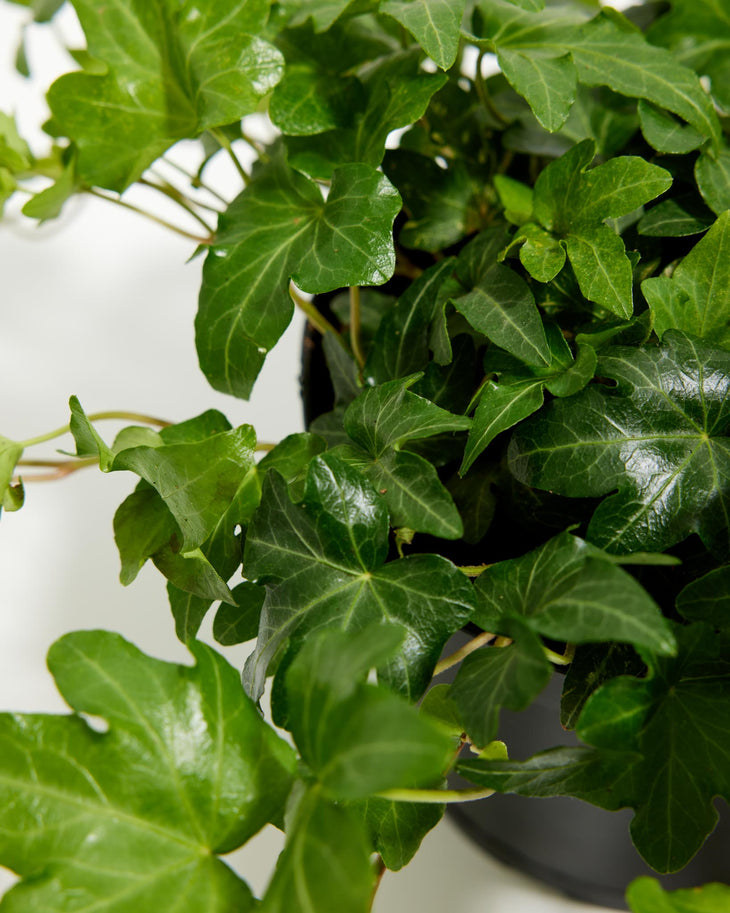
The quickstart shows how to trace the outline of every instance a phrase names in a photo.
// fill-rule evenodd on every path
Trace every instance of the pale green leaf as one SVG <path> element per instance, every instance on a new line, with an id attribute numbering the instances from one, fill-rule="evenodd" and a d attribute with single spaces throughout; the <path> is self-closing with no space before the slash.
<path id="1" fill-rule="evenodd" d="M 440 69 L 448 69 L 454 64 L 459 46 L 461 25 L 465 9 L 465 0 L 385 0 L 380 6 L 380 12 L 391 16 L 409 31 Z"/>

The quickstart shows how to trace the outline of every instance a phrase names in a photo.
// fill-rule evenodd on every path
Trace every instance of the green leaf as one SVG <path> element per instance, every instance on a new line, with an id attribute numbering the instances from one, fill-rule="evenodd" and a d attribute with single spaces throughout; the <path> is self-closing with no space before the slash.
<path id="1" fill-rule="evenodd" d="M 453 753 L 452 741 L 404 699 L 381 686 L 366 684 L 364 680 L 370 668 L 384 665 L 403 640 L 403 629 L 375 624 L 354 633 L 334 630 L 320 632 L 315 638 L 309 638 L 286 672 L 290 729 L 303 758 L 328 794 L 338 799 L 360 799 L 390 788 L 422 786 L 442 777 Z"/>
<path id="2" fill-rule="evenodd" d="M 509 268 L 497 262 L 497 253 L 504 245 L 505 238 L 503 228 L 483 231 L 460 254 L 461 271 L 459 278 L 466 291 L 453 295 L 450 299 L 454 306 L 478 332 L 482 333 L 498 345 L 529 364 L 549 364 L 549 351 L 542 322 L 529 287 L 524 280 Z"/>
<path id="3" fill-rule="evenodd" d="M 212 602 L 218 600 L 233 603 L 234 599 L 225 581 L 200 548 L 189 550 L 183 554 L 170 547 L 163 547 L 152 556 L 156 566 L 168 580 L 171 585 L 187 594 L 205 601 L 207 609 Z M 186 629 L 183 641 L 188 642 L 196 632 Z"/>
<path id="4" fill-rule="evenodd" d="M 366 390 L 349 406 L 345 414 L 345 429 L 351 438 L 375 458 L 381 457 L 389 448 L 400 448 L 405 442 L 429 437 L 446 432 L 466 430 L 471 426 L 471 420 L 466 416 L 452 414 L 408 390 L 421 376 L 412 375 L 407 378 L 391 381 Z"/>
<path id="5" fill-rule="evenodd" d="M 515 237 L 514 242 L 524 241 L 519 250 L 520 261 L 531 276 L 541 282 L 550 282 L 558 274 L 565 264 L 566 254 L 564 246 L 548 232 L 532 222 L 524 225 Z"/>
<path id="6" fill-rule="evenodd" d="M 31 197 L 22 208 L 23 214 L 29 217 L 38 219 L 41 225 L 44 222 L 58 217 L 68 199 L 78 191 L 79 187 L 76 171 L 76 162 L 74 156 L 63 169 L 60 175 L 52 185 Z"/>
<path id="7" fill-rule="evenodd" d="M 569 237 L 566 243 L 566 250 L 583 295 L 589 300 L 594 301 L 621 317 L 628 319 L 633 314 L 632 293 L 632 266 L 626 254 L 623 241 L 612 229 L 605 225 L 600 225 L 591 230 L 585 229 L 578 235 Z"/>
<path id="8" fill-rule="evenodd" d="M 494 187 L 505 210 L 505 217 L 514 224 L 520 225 L 525 222 L 529 222 L 532 217 L 533 207 L 533 189 L 529 186 L 506 175 L 498 174 L 494 176 Z"/>
<path id="9" fill-rule="evenodd" d="M 577 78 L 574 64 L 569 53 L 559 57 L 543 57 L 528 53 L 509 50 L 502 45 L 498 51 L 497 58 L 503 73 L 515 90 L 527 100 L 539 123 L 550 132 L 558 130 L 562 127 L 575 100 Z"/>
<path id="10" fill-rule="evenodd" d="M 259 697 L 269 665 L 278 649 L 294 635 L 299 643 L 311 630 L 329 628 L 355 632 L 377 620 L 400 624 L 407 630 L 405 645 L 380 673 L 393 687 L 414 697 L 423 692 L 447 637 L 464 624 L 473 610 L 472 586 L 449 561 L 434 555 L 418 555 L 383 565 L 388 548 L 388 521 L 384 501 L 358 472 L 329 454 L 311 461 L 303 502 L 291 502 L 284 482 L 272 472 L 266 476 L 261 506 L 248 528 L 244 558 L 244 576 L 267 586 L 257 649 L 247 663 L 244 675 L 248 690 Z"/>
<path id="11" fill-rule="evenodd" d="M 196 327 L 196 343 L 202 369 L 215 388 L 247 399 L 266 355 L 289 323 L 294 309 L 286 287 L 291 277 L 302 290 L 315 293 L 350 285 L 375 285 L 384 283 L 392 274 L 395 262 L 391 230 L 401 200 L 385 177 L 366 164 L 346 165 L 336 171 L 326 203 L 315 183 L 292 171 L 279 155 L 221 216 L 218 236 L 205 262 Z"/>
<path id="12" fill-rule="evenodd" d="M 602 552 L 581 539 L 566 532 L 560 534 L 526 555 L 491 565 L 476 581 L 478 604 L 473 619 L 484 630 L 503 631 L 505 620 L 516 618 L 534 631 L 556 640 L 570 643 L 615 642 L 631 643 L 661 654 L 672 654 L 675 649 L 673 636 L 656 603 L 634 578 L 603 556 Z"/>
<path id="13" fill-rule="evenodd" d="M 406 28 L 440 69 L 447 70 L 454 64 L 459 47 L 461 26 L 465 8 L 465 0 L 386 0 L 380 6 L 380 12 L 391 16 Z"/>
<path id="14" fill-rule="evenodd" d="M 701 146 L 705 141 L 706 137 L 699 131 L 690 125 L 681 121 L 668 112 L 642 100 L 639 102 L 638 109 L 642 132 L 646 140 L 654 149 L 665 154 L 685 154 Z"/>
<path id="15" fill-rule="evenodd" d="M 98 457 L 100 468 L 107 473 L 113 467 L 114 453 L 103 440 L 87 417 L 77 397 L 72 396 L 69 401 L 69 406 L 71 411 L 70 428 L 77 447 L 76 455 L 81 457 L 88 456 Z"/>
<path id="16" fill-rule="evenodd" d="M 578 646 L 566 674 L 561 698 L 560 721 L 563 728 L 571 730 L 575 728 L 581 712 L 591 694 L 606 681 L 620 675 L 633 675 L 638 677 L 645 672 L 645 668 L 636 651 L 626 644 L 616 643 L 588 644 Z"/>
<path id="17" fill-rule="evenodd" d="M 706 151 L 698 157 L 695 167 L 695 176 L 699 190 L 708 206 L 719 216 L 730 208 L 730 147 L 726 142 L 718 152 Z"/>
<path id="18" fill-rule="evenodd" d="M 713 796 L 730 796 L 727 759 L 730 755 L 730 731 L 724 709 L 730 696 L 730 668 L 727 639 L 703 624 L 677 629 L 679 652 L 675 659 L 650 659 L 651 674 L 645 679 L 619 678 L 609 681 L 590 697 L 581 715 L 577 731 L 580 738 L 601 748 L 615 747 L 616 742 L 635 745 L 642 759 L 633 769 L 630 795 L 622 802 L 637 809 L 631 825 L 631 837 L 642 856 L 658 872 L 676 871 L 688 862 L 718 821 L 713 802 Z"/>
<path id="19" fill-rule="evenodd" d="M 22 445 L 0 435 L 0 508 L 10 511 L 18 509 L 22 504 L 22 490 L 13 495 L 15 488 L 12 483 L 16 465 L 23 453 L 24 449 Z M 19 496 L 19 503 L 16 501 Z"/>
<path id="20" fill-rule="evenodd" d="M 510 446 L 510 467 L 521 482 L 573 497 L 597 497 L 619 489 L 599 505 L 588 527 L 588 539 L 611 552 L 622 553 L 640 550 L 663 550 L 696 531 L 709 548 L 721 555 L 730 553 L 730 525 L 726 505 L 730 476 L 730 450 L 725 437 L 730 416 L 726 405 L 730 376 L 730 354 L 675 331 L 666 331 L 662 345 L 606 349 L 598 363 L 597 374 L 616 381 L 616 386 L 594 385 L 566 400 L 555 400 L 517 430 Z"/>
<path id="21" fill-rule="evenodd" d="M 650 305 L 655 331 L 661 337 L 667 329 L 676 329 L 709 339 L 715 345 L 730 349 L 730 217 L 730 212 L 725 212 L 675 269 L 671 278 L 659 277 L 644 280 L 642 290 Z"/>
<path id="22" fill-rule="evenodd" d="M 298 492 L 303 483 L 309 464 L 313 458 L 327 449 L 327 445 L 323 438 L 315 434 L 307 433 L 297 433 L 287 436 L 282 440 L 259 461 L 257 468 L 259 473 L 267 472 L 273 469 L 283 476 L 289 485 L 295 487 Z"/>
<path id="23" fill-rule="evenodd" d="M 213 632 L 215 639 L 224 646 L 228 646 L 246 642 L 255 638 L 258 630 L 261 611 L 265 597 L 265 589 L 249 582 L 245 582 L 235 587 L 232 592 L 236 605 L 221 604 L 214 619 Z"/>
<path id="24" fill-rule="evenodd" d="M 699 205 L 692 195 L 684 195 L 675 198 L 663 200 L 647 211 L 640 221 L 637 227 L 639 234 L 652 237 L 685 237 L 704 232 L 713 224 L 712 212 L 703 205 Z"/>
<path id="25" fill-rule="evenodd" d="M 173 444 L 156 447 L 141 446 L 122 451 L 114 459 L 113 469 L 126 469 L 135 472 L 157 490 L 178 524 L 183 535 L 183 540 L 180 546 L 182 552 L 191 551 L 203 544 L 213 531 L 233 501 L 248 472 L 254 468 L 255 435 L 251 426 L 244 425 L 231 431 L 219 433 L 201 442 Z"/>
<path id="26" fill-rule="evenodd" d="M 7 169 L 12 174 L 25 171 L 32 167 L 32 155 L 27 144 L 19 134 L 14 117 L 0 111 L 0 167 Z"/>
<path id="27" fill-rule="evenodd" d="M 730 905 L 730 886 L 718 883 L 711 883 L 689 889 L 683 889 L 666 892 L 657 880 L 647 877 L 641 877 L 633 881 L 628 887 L 626 898 L 632 913 L 723 913 Z"/>
<path id="28" fill-rule="evenodd" d="M 125 586 L 131 584 L 148 558 L 168 544 L 174 535 L 179 535 L 179 528 L 168 508 L 157 491 L 150 487 L 142 487 L 131 494 L 124 500 L 114 515 L 114 536 L 121 560 L 120 582 Z"/>
<path id="29" fill-rule="evenodd" d="M 515 642 L 505 647 L 488 646 L 472 653 L 463 660 L 450 691 L 450 696 L 456 705 L 467 732 L 476 746 L 484 747 L 497 737 L 500 708 L 505 707 L 513 711 L 520 711 L 527 708 L 547 684 L 552 674 L 552 667 L 543 652 L 539 637 L 520 625 L 514 625 Z"/>
<path id="30" fill-rule="evenodd" d="M 259 909 L 261 913 L 289 913 L 293 910 L 310 910 L 319 913 L 369 913 L 375 878 L 370 862 L 371 847 L 361 820 L 348 808 L 326 801 L 314 788 L 298 802 L 293 820 L 287 830 L 287 843 L 278 861 L 276 869 Z"/>
<path id="31" fill-rule="evenodd" d="M 428 341 L 429 327 L 440 287 L 452 272 L 455 260 L 446 258 L 426 269 L 423 274 L 413 281 L 382 319 L 377 330 L 365 364 L 364 373 L 366 377 L 373 377 L 376 383 L 382 383 L 412 374 L 425 368 L 429 360 Z"/>
<path id="32" fill-rule="evenodd" d="M 242 694 L 236 671 L 207 646 L 193 645 L 197 665 L 191 668 L 149 658 L 115 634 L 98 631 L 69 634 L 52 646 L 48 664 L 65 699 L 77 713 L 103 717 L 110 724 L 108 733 L 95 732 L 80 716 L 4 715 L 0 718 L 1 809 L 0 860 L 23 878 L 2 900 L 5 909 L 54 913 L 84 906 L 104 910 L 164 908 L 175 895 L 180 912 L 253 910 L 255 902 L 248 889 L 216 855 L 240 846 L 276 815 L 290 788 L 295 761 L 292 750 L 263 722 L 255 706 Z"/>
<path id="33" fill-rule="evenodd" d="M 392 871 L 398 871 L 410 862 L 415 855 L 425 835 L 440 822 L 447 806 L 430 803 L 404 802 L 372 797 L 352 804 L 368 828 L 373 846 L 380 855 L 386 867 Z"/>
<path id="34" fill-rule="evenodd" d="M 156 0 L 141 7 L 130 0 L 115 0 L 102 6 L 89 0 L 73 0 L 86 36 L 89 52 L 108 66 L 104 76 L 82 71 L 65 75 L 54 83 L 48 94 L 55 130 L 77 143 L 79 175 L 85 182 L 121 191 L 135 181 L 164 151 L 180 139 L 197 137 L 205 130 L 229 124 L 256 110 L 260 99 L 275 86 L 281 76 L 282 58 L 278 50 L 258 37 L 267 22 L 269 7 L 263 0 L 204 0 L 196 5 L 194 14 L 170 0 Z"/>
<path id="35" fill-rule="evenodd" d="M 730 629 L 730 566 L 724 566 L 715 569 L 685 586 L 679 594 L 676 601 L 677 610 L 687 619 L 697 621 L 704 621 L 720 629 Z"/>

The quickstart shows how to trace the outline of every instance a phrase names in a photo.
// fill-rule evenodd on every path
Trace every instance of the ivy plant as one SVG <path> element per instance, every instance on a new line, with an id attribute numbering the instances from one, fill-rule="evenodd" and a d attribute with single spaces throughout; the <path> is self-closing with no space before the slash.
<path id="1" fill-rule="evenodd" d="M 72 5 L 87 41 L 48 91 L 47 147 L 30 148 L 9 112 L 0 113 L 0 204 L 39 222 L 55 219 L 74 195 L 92 194 L 126 207 L 137 185 L 166 197 L 199 232 L 133 207 L 188 237 L 192 253 L 205 257 L 195 332 L 200 367 L 214 389 L 245 399 L 296 308 L 304 311 L 325 379 L 314 389 L 309 430 L 269 443 L 214 410 L 161 422 L 136 413 L 87 413 L 70 390 L 69 424 L 23 442 L 0 436 L 0 500 L 5 524 L 24 503 L 34 445 L 71 431 L 76 451 L 51 462 L 50 476 L 89 466 L 133 475 L 135 484 L 110 521 L 126 586 L 150 560 L 166 579 L 174 634 L 193 653 L 193 667 L 160 662 L 108 631 L 70 633 L 52 646 L 48 661 L 69 715 L 0 715 L 0 862 L 21 877 L 0 902 L 0 911 L 254 910 L 368 913 L 383 870 L 403 868 L 449 804 L 509 792 L 531 797 L 572 796 L 607 809 L 633 808 L 630 839 L 656 873 L 676 872 L 696 854 L 717 823 L 716 797 L 730 803 L 730 184 L 729 5 L 685 0 L 618 11 L 572 0 L 560 6 L 521 0 L 10 0 L 29 9 L 25 35 Z M 520 758 L 501 739 L 501 710 L 523 711 L 560 674 L 565 675 L 560 718 L 580 741 Z M 260 899 L 220 860 L 270 822 L 285 831 L 287 844 Z M 729 885 L 666 893 L 656 880 L 640 879 L 627 892 L 633 913 L 727 912 Z M 209 162 L 229 157 L 242 181 L 232 200 L 209 184 Z M 197 145 L 199 166 L 188 174 L 168 167 L 180 140 Z M 210 611 L 218 650 L 197 640 L 201 622 Z M 227 646 L 250 644 L 243 670 L 227 662 Z M 104 431 L 107 417 L 129 420 L 113 440 Z M 456 651 L 446 643 L 462 628 L 470 639 Z M 22 40 L 16 66 L 29 72 Z"/>

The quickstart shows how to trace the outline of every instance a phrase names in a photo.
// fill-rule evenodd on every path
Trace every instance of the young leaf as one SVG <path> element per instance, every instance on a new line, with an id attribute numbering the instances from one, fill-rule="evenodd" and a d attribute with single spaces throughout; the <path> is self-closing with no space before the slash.
<path id="1" fill-rule="evenodd" d="M 455 61 L 459 46 L 461 25 L 465 7 L 465 0 L 421 0 L 417 3 L 410 0 L 385 0 L 380 7 L 380 12 L 391 16 L 409 31 L 439 68 L 445 70 L 449 69 Z"/>
<path id="2" fill-rule="evenodd" d="M 706 884 L 700 887 L 665 892 L 657 880 L 647 877 L 642 877 L 634 880 L 628 887 L 626 898 L 632 913 L 722 913 L 730 907 L 730 885 L 715 883 Z"/>
<path id="3" fill-rule="evenodd" d="M 22 504 L 22 495 L 16 507 L 14 502 L 12 481 L 17 463 L 21 457 L 24 449 L 22 445 L 0 435 L 0 508 L 11 511 L 19 508 Z"/>
<path id="4" fill-rule="evenodd" d="M 114 453 L 103 440 L 87 417 L 77 397 L 71 396 L 69 406 L 71 410 L 70 429 L 76 444 L 78 456 L 89 456 L 98 457 L 100 469 L 106 472 L 111 469 L 114 459 Z"/>
<path id="5" fill-rule="evenodd" d="M 588 539 L 614 553 L 665 549 L 696 531 L 708 547 L 722 556 L 730 553 L 730 527 L 725 504 L 730 483 L 730 449 L 725 436 L 730 418 L 726 404 L 730 378 L 730 353 L 672 330 L 666 332 L 661 347 L 609 348 L 599 360 L 597 374 L 616 380 L 617 388 L 593 385 L 567 400 L 555 400 L 517 430 L 510 446 L 510 463 L 513 473 L 526 484 L 574 497 L 597 497 L 619 489 L 599 505 L 588 527 Z"/>
<path id="6" fill-rule="evenodd" d="M 156 0 L 144 9 L 129 0 L 114 0 L 101 6 L 89 0 L 73 0 L 87 39 L 89 52 L 108 66 L 105 75 L 80 72 L 65 75 L 54 83 L 48 94 L 55 129 L 75 142 L 78 149 L 78 171 L 85 182 L 121 192 L 141 175 L 164 151 L 180 139 L 198 137 L 204 130 L 226 125 L 256 110 L 259 100 L 280 80 L 283 61 L 278 50 L 258 37 L 267 22 L 268 4 L 238 0 L 204 0 L 196 5 L 194 17 L 170 0 Z"/>
<path id="7" fill-rule="evenodd" d="M 478 600 L 474 620 L 483 630 L 504 631 L 505 619 L 516 618 L 534 631 L 556 640 L 574 643 L 607 642 L 614 641 L 635 644 L 661 654 L 672 654 L 675 649 L 673 636 L 656 603 L 634 578 L 603 556 L 601 552 L 579 538 L 564 532 L 524 556 L 500 562 L 488 568 L 477 580 L 476 588 Z"/>
<path id="8" fill-rule="evenodd" d="M 699 337 L 705 337 L 715 345 L 730 349 L 730 212 L 725 212 L 675 269 L 671 278 L 661 277 L 647 279 L 642 284 L 642 290 L 650 305 L 656 334 L 661 337 L 667 329 L 681 330 Z"/>
<path id="9" fill-rule="evenodd" d="M 391 230 L 401 198 L 385 177 L 366 164 L 346 165 L 336 171 L 326 203 L 315 184 L 290 169 L 279 154 L 221 216 L 219 232 L 205 263 L 196 326 L 196 343 L 202 369 L 215 388 L 247 399 L 268 350 L 273 346 L 290 321 L 293 309 L 286 285 L 291 277 L 302 290 L 315 293 L 350 285 L 378 285 L 391 277 L 395 262 Z"/>
<path id="10" fill-rule="evenodd" d="M 109 723 L 109 732 L 100 735 L 77 716 L 23 716 L 4 714 L 0 718 L 2 783 L 0 859 L 23 878 L 3 899 L 8 909 L 60 912 L 83 902 L 99 909 L 164 908 L 174 894 L 181 913 L 204 909 L 220 913 L 254 909 L 255 902 L 247 887 L 215 856 L 240 846 L 276 815 L 290 788 L 295 761 L 292 750 L 264 723 L 254 705 L 242 694 L 236 671 L 206 645 L 194 644 L 195 667 L 181 666 L 149 658 L 115 634 L 100 631 L 69 634 L 52 646 L 48 663 L 62 693 L 77 713 L 101 716 Z"/>
<path id="11" fill-rule="evenodd" d="M 388 548 L 388 521 L 384 502 L 362 475 L 333 456 L 325 454 L 312 460 L 302 503 L 291 502 L 283 479 L 270 472 L 265 480 L 261 506 L 248 528 L 244 558 L 244 575 L 267 586 L 257 648 L 247 662 L 244 677 L 249 693 L 258 697 L 262 691 L 268 666 L 278 649 L 295 634 L 298 642 L 314 629 L 331 628 L 355 632 L 378 619 L 402 625 L 407 631 L 405 645 L 381 672 L 385 680 L 404 693 L 421 696 L 446 639 L 470 617 L 473 604 L 472 588 L 465 577 L 445 559 L 432 555 L 420 555 L 383 564 Z"/>

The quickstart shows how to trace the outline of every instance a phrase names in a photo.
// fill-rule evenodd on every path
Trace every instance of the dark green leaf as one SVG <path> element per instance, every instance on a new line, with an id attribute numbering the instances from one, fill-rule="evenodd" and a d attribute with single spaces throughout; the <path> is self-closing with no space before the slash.
<path id="1" fill-rule="evenodd" d="M 655 331 L 661 337 L 667 329 L 678 329 L 709 340 L 716 345 L 730 349 L 730 212 L 720 216 L 712 227 L 675 269 L 671 278 L 659 277 L 644 280 L 642 290 L 650 305 Z"/>
<path id="2" fill-rule="evenodd" d="M 727 493 L 730 486 L 730 452 L 725 435 L 730 417 L 726 406 L 730 377 L 730 354 L 674 331 L 667 331 L 662 346 L 607 349 L 599 360 L 597 374 L 617 381 L 617 386 L 594 385 L 566 400 L 555 400 L 517 430 L 510 446 L 510 465 L 517 477 L 527 484 L 573 497 L 596 497 L 618 489 L 618 493 L 602 501 L 587 528 L 590 540 L 610 551 L 620 553 L 644 550 L 662 550 L 696 532 L 710 548 L 722 555 L 730 552 L 730 525 L 727 512 Z"/>
<path id="3" fill-rule="evenodd" d="M 342 338 L 328 331 L 324 336 L 322 345 L 327 367 L 335 394 L 335 405 L 347 405 L 362 392 L 362 384 L 359 377 L 360 368 L 355 358 L 344 346 Z"/>
<path id="4" fill-rule="evenodd" d="M 386 789 L 428 784 L 443 775 L 453 753 L 452 741 L 401 697 L 380 686 L 366 684 L 364 680 L 370 668 L 384 665 L 403 640 L 403 629 L 375 624 L 354 633 L 330 630 L 309 638 L 286 672 L 290 728 L 302 757 L 331 796 L 342 799 L 364 798 Z"/>
<path id="5" fill-rule="evenodd" d="M 682 196 L 671 199 L 664 200 L 654 206 L 643 216 L 638 225 L 638 232 L 644 236 L 659 237 L 686 237 L 706 231 L 713 223 L 712 213 L 702 205 L 698 205 L 697 201 L 691 196 Z"/>
<path id="6" fill-rule="evenodd" d="M 370 862 L 371 847 L 360 818 L 342 805 L 336 805 L 323 799 L 317 790 L 312 790 L 298 802 L 291 824 L 287 827 L 287 842 L 260 907 L 260 913 L 290 913 L 294 910 L 310 910 L 319 913 L 369 913 L 375 878 Z"/>
<path id="7" fill-rule="evenodd" d="M 730 888 L 727 884 L 713 883 L 688 889 L 683 889 L 665 892 L 657 880 L 647 877 L 635 879 L 628 887 L 626 898 L 632 913 L 724 913 L 730 906 Z"/>
<path id="8" fill-rule="evenodd" d="M 221 604 L 214 619 L 213 632 L 215 639 L 224 646 L 228 646 L 246 642 L 255 638 L 257 634 L 261 611 L 265 596 L 265 589 L 249 582 L 244 582 L 235 587 L 232 592 L 236 605 Z"/>
<path id="9" fill-rule="evenodd" d="M 719 216 L 730 207 L 730 147 L 726 142 L 717 153 L 709 150 L 700 155 L 695 166 L 695 175 L 698 187 L 707 205 Z"/>
<path id="10" fill-rule="evenodd" d="M 296 433 L 286 437 L 264 456 L 258 464 L 258 473 L 264 473 L 274 468 L 289 484 L 298 486 L 303 480 L 310 462 L 313 458 L 327 449 L 326 441 L 318 435 L 309 433 Z"/>
<path id="11" fill-rule="evenodd" d="M 273 346 L 290 321 L 293 308 L 286 285 L 291 277 L 302 290 L 315 293 L 350 285 L 383 284 L 392 274 L 395 264 L 391 228 L 400 206 L 400 197 L 386 178 L 366 164 L 346 165 L 336 171 L 326 204 L 316 184 L 293 172 L 280 156 L 238 197 L 221 218 L 217 239 L 206 260 L 196 326 L 197 349 L 203 370 L 214 388 L 247 398 L 268 350 Z"/>
<path id="12" fill-rule="evenodd" d="M 444 815 L 445 805 L 426 803 L 392 801 L 380 798 L 370 798 L 355 804 L 356 810 L 363 818 L 370 833 L 373 846 L 380 855 L 386 867 L 392 871 L 398 871 L 410 862 L 419 848 L 422 840 L 429 831 L 437 825 Z"/>
<path id="13" fill-rule="evenodd" d="M 114 517 L 114 536 L 121 560 L 120 582 L 125 586 L 129 585 L 136 577 L 146 560 L 169 543 L 172 537 L 179 534 L 179 529 L 172 515 L 157 491 L 150 487 L 144 487 L 135 491 L 125 499 L 117 510 Z"/>
<path id="14" fill-rule="evenodd" d="M 157 0 L 142 7 L 128 0 L 114 0 L 101 6 L 91 0 L 73 0 L 87 39 L 89 52 L 108 66 L 104 75 L 81 72 L 64 75 L 50 88 L 49 97 L 55 130 L 76 142 L 79 174 L 87 183 L 122 191 L 169 147 L 182 138 L 194 138 L 207 129 L 226 125 L 256 110 L 261 97 L 271 90 L 280 77 L 283 62 L 279 51 L 258 37 L 268 18 L 268 4 L 259 0 L 204 0 L 195 7 L 196 16 L 170 0 Z"/>
<path id="15" fill-rule="evenodd" d="M 730 698 L 730 666 L 727 640 L 704 625 L 698 624 L 676 630 L 680 650 L 676 659 L 650 659 L 651 673 L 646 679 L 619 678 L 611 680 L 590 697 L 580 717 L 577 729 L 580 739 L 604 749 L 634 745 L 643 757 L 633 770 L 631 794 L 623 801 L 637 810 L 630 829 L 635 846 L 649 864 L 659 872 L 676 871 L 688 862 L 717 822 L 717 813 L 712 802 L 714 796 L 730 797 L 730 731 L 724 708 Z"/>
<path id="16" fill-rule="evenodd" d="M 724 566 L 714 570 L 687 585 L 678 595 L 676 605 L 679 612 L 686 618 L 697 621 L 704 621 L 720 629 L 730 629 L 730 566 Z"/>
<path id="17" fill-rule="evenodd" d="M 478 600 L 474 621 L 487 631 L 502 631 L 505 619 L 517 617 L 534 631 L 559 641 L 575 643 L 606 642 L 614 641 L 639 645 L 661 654 L 672 654 L 675 648 L 673 636 L 656 603 L 634 578 L 602 555 L 601 551 L 565 531 L 524 556 L 495 564 L 481 574 L 476 585 Z"/>
<path id="18" fill-rule="evenodd" d="M 548 282 L 555 278 L 565 264 L 566 256 L 565 247 L 548 232 L 533 223 L 525 224 L 515 237 L 514 242 L 524 241 L 520 248 L 519 253 L 520 260 L 531 276 L 541 282 Z"/>
<path id="19" fill-rule="evenodd" d="M 407 633 L 403 648 L 381 672 L 394 687 L 412 696 L 421 695 L 447 637 L 470 617 L 473 604 L 472 588 L 465 577 L 445 559 L 432 555 L 420 555 L 382 565 L 388 549 L 388 520 L 384 502 L 362 475 L 333 456 L 317 456 L 311 463 L 303 501 L 297 505 L 290 500 L 284 481 L 269 472 L 265 481 L 262 505 L 248 528 L 243 571 L 247 578 L 268 586 L 256 651 L 247 663 L 244 677 L 251 694 L 260 695 L 268 667 L 276 652 L 295 632 L 299 641 L 311 631 L 328 627 L 354 632 L 379 619 L 405 626 Z"/>
<path id="20" fill-rule="evenodd" d="M 539 637 L 523 627 L 515 625 L 513 634 L 516 639 L 510 646 L 500 647 L 488 646 L 470 654 L 462 663 L 450 692 L 467 732 L 477 746 L 484 747 L 497 737 L 500 708 L 505 707 L 516 712 L 526 709 L 548 682 L 552 673 L 552 667 L 543 652 Z"/>
<path id="21" fill-rule="evenodd" d="M 242 694 L 236 671 L 206 645 L 194 644 L 195 667 L 180 666 L 149 658 L 115 634 L 100 631 L 69 634 L 51 647 L 48 664 L 66 701 L 79 713 L 103 717 L 111 728 L 104 735 L 92 729 L 78 716 L 23 716 L 4 714 L 0 723 L 2 783 L 0 859 L 24 879 L 2 901 L 7 910 L 60 912 L 82 904 L 101 910 L 165 908 L 173 895 L 181 912 L 253 910 L 255 902 L 248 889 L 215 855 L 233 850 L 255 834 L 278 810 L 289 790 L 295 761 L 292 750 L 263 722 L 255 706 Z"/>
<path id="22" fill-rule="evenodd" d="M 561 700 L 561 725 L 566 729 L 574 729 L 583 707 L 590 696 L 603 682 L 620 675 L 641 675 L 645 668 L 636 651 L 626 644 L 616 643 L 607 644 L 587 644 L 577 647 L 565 677 Z"/>
<path id="23" fill-rule="evenodd" d="M 155 565 L 173 586 L 187 594 L 206 601 L 206 610 L 213 601 L 220 600 L 230 603 L 235 602 L 225 581 L 199 547 L 183 554 L 168 546 L 160 549 L 152 556 Z M 188 642 L 194 633 L 188 627 L 185 632 L 184 642 Z"/>
<path id="24" fill-rule="evenodd" d="M 553 57 L 543 57 L 531 53 L 509 50 L 502 46 L 498 51 L 497 58 L 503 73 L 518 93 L 525 97 L 532 109 L 539 123 L 550 132 L 561 129 L 575 100 L 576 86 L 576 69 L 569 54 Z"/>
<path id="25" fill-rule="evenodd" d="M 473 544 L 479 542 L 484 536 L 490 527 L 495 513 L 497 500 L 496 493 L 496 480 L 494 470 L 472 470 L 464 479 L 457 475 L 450 479 L 447 486 L 462 519 L 464 530 L 462 538 L 468 543 Z"/>
<path id="26" fill-rule="evenodd" d="M 380 12 L 391 16 L 407 29 L 440 69 L 448 69 L 454 64 L 459 46 L 461 26 L 465 8 L 465 0 L 388 0 L 380 4 Z"/>
<path id="27" fill-rule="evenodd" d="M 697 129 L 675 117 L 670 113 L 642 100 L 638 106 L 642 132 L 648 143 L 655 149 L 665 154 L 684 154 L 697 148 L 705 142 L 706 137 Z"/>

